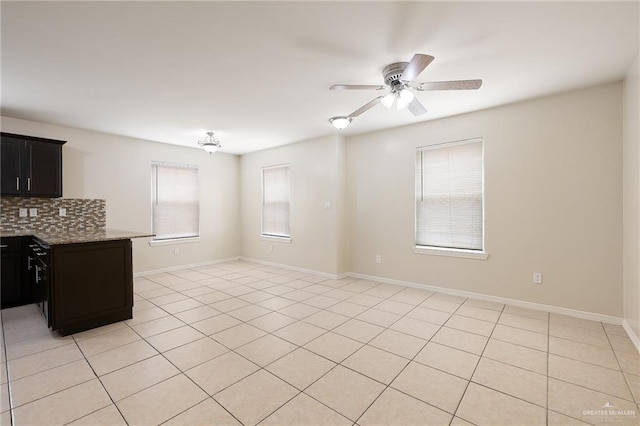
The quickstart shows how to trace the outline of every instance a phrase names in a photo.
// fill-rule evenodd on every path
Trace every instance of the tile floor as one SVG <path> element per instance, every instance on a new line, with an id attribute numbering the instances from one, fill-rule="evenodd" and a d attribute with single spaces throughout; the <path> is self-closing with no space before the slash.
<path id="1" fill-rule="evenodd" d="M 483 301 L 351 278 L 337 280 L 240 261 L 136 278 L 134 319 L 62 338 L 49 332 L 33 306 L 2 310 L 1 424 L 188 425 L 364 425 L 517 425 L 640 424 L 640 356 L 621 327 Z"/>

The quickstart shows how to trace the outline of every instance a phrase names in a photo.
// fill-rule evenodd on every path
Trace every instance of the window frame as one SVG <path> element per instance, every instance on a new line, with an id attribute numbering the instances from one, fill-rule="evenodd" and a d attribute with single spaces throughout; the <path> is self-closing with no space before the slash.
<path id="1" fill-rule="evenodd" d="M 486 210 L 485 195 L 486 191 L 485 182 L 485 142 L 483 137 L 475 137 L 473 138 L 444 142 L 435 143 L 416 147 L 414 154 L 439 147 L 462 145 L 480 142 L 482 147 L 481 171 L 482 223 L 482 248 L 478 249 L 447 247 L 423 245 L 418 244 L 417 240 L 418 226 L 418 208 L 415 195 L 418 191 L 418 182 L 416 178 L 417 170 L 414 169 L 414 195 L 413 200 L 414 226 L 413 245 L 412 250 L 413 254 L 444 256 L 482 260 L 486 260 L 489 256 L 486 247 Z M 414 168 L 416 167 L 414 156 Z M 420 185 L 424 184 L 421 180 Z M 420 165 L 422 171 L 422 162 Z"/>
<path id="2" fill-rule="evenodd" d="M 200 173 L 199 166 L 194 164 L 159 161 L 151 160 L 151 167 L 152 174 L 151 179 L 151 226 L 153 235 L 149 243 L 150 246 L 159 246 L 173 244 L 178 244 L 196 242 L 200 242 L 201 233 L 200 208 L 201 204 L 200 193 Z M 196 181 L 197 189 L 196 189 L 198 209 L 197 229 L 195 235 L 191 235 L 179 237 L 174 237 L 160 238 L 155 234 L 154 223 L 154 203 L 157 203 L 157 177 L 154 184 L 154 178 L 153 173 L 155 168 L 157 174 L 157 166 L 161 166 L 188 169 L 196 170 Z"/>
<path id="3" fill-rule="evenodd" d="M 261 203 L 260 216 L 261 222 L 260 239 L 266 241 L 284 243 L 291 243 L 293 231 L 292 228 L 292 171 L 293 169 L 290 163 L 283 163 L 267 166 L 260 167 L 261 185 Z M 288 227 L 289 235 L 280 235 L 265 233 L 264 226 L 265 186 L 264 171 L 278 168 L 288 168 Z"/>

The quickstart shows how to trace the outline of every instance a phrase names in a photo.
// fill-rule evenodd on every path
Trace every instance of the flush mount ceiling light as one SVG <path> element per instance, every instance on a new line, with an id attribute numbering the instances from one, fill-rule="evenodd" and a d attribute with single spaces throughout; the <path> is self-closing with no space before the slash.
<path id="1" fill-rule="evenodd" d="M 351 123 L 352 119 L 351 117 L 343 116 L 337 116 L 329 119 L 329 121 L 336 129 L 341 130 L 345 128 Z"/>
<path id="2" fill-rule="evenodd" d="M 198 141 L 198 143 L 206 152 L 210 153 L 210 154 L 215 152 L 219 149 L 221 148 L 221 143 L 214 138 L 214 133 L 212 132 L 207 132 L 207 135 L 203 141 Z"/>

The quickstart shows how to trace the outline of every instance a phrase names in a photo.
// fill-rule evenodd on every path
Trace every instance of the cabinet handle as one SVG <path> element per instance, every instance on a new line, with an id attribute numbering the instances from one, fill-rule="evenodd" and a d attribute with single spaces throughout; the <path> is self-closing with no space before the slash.
<path id="1" fill-rule="evenodd" d="M 39 275 L 40 269 L 38 265 L 36 265 L 35 268 L 36 270 L 35 275 L 35 279 L 36 283 L 39 283 L 40 281 L 40 277 Z"/>
<path id="2" fill-rule="evenodd" d="M 19 191 L 20 189 L 20 178 L 18 177 L 16 177 L 16 190 Z"/>
<path id="3" fill-rule="evenodd" d="M 30 191 L 31 191 L 31 178 L 29 178 L 31 177 L 27 178 L 27 190 Z"/>
<path id="4" fill-rule="evenodd" d="M 9 246 L 5 244 L 1 244 L 0 247 L 1 248 L 6 248 Z"/>
<path id="5" fill-rule="evenodd" d="M 32 260 L 31 256 L 28 256 L 28 269 L 29 271 L 32 267 L 31 264 L 31 260 Z"/>

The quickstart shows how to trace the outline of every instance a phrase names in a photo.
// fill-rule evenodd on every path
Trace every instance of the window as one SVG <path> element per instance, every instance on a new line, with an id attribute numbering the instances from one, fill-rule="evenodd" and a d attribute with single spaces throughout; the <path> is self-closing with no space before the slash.
<path id="1" fill-rule="evenodd" d="M 474 139 L 417 148 L 416 156 L 416 248 L 458 249 L 482 252 L 484 248 L 483 187 L 483 139 Z"/>
<path id="2" fill-rule="evenodd" d="M 267 237 L 290 238 L 290 169 L 289 165 L 278 165 L 280 166 L 266 167 L 262 169 L 262 235 Z"/>
<path id="3" fill-rule="evenodd" d="M 189 165 L 152 162 L 152 231 L 155 235 L 154 240 L 163 240 L 199 237 L 199 210 L 198 167 Z"/>

